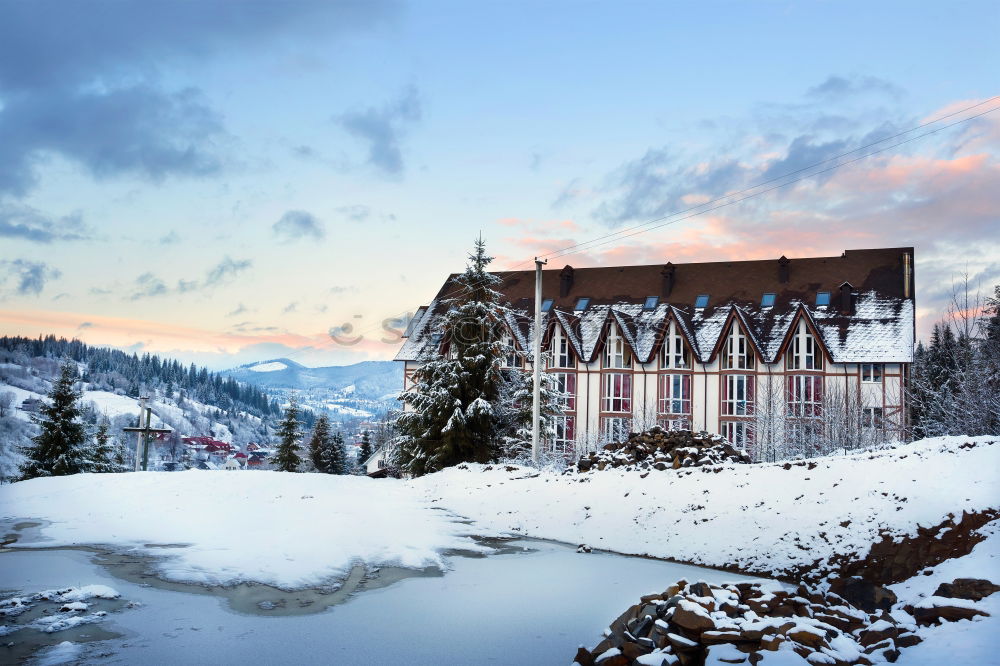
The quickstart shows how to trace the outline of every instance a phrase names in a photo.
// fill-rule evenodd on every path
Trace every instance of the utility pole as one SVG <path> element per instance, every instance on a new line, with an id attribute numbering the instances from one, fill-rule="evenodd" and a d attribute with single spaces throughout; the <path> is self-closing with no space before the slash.
<path id="1" fill-rule="evenodd" d="M 536 256 L 535 261 L 535 318 L 533 343 L 533 393 L 532 416 L 532 459 L 536 464 L 539 458 L 540 444 L 540 402 L 541 380 L 541 367 L 542 319 L 541 312 L 542 290 L 542 267 L 548 260 L 539 260 Z"/>
<path id="2" fill-rule="evenodd" d="M 135 471 L 147 471 L 148 465 L 149 445 L 149 441 L 152 434 L 167 433 L 173 432 L 168 428 L 151 428 L 151 408 L 147 407 L 148 397 L 142 396 L 140 399 L 140 410 L 138 427 L 128 427 L 122 428 L 124 432 L 137 432 L 137 441 Z"/>

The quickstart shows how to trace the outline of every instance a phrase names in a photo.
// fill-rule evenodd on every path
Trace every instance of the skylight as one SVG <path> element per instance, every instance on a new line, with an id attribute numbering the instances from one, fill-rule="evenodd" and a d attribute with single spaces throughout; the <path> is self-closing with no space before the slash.
<path id="1" fill-rule="evenodd" d="M 577 300 L 574 309 L 576 311 L 581 311 L 585 310 L 588 306 L 591 298 L 586 297 L 582 297 Z"/>
<path id="2" fill-rule="evenodd" d="M 707 307 L 709 300 L 709 294 L 702 294 L 697 296 L 695 303 L 695 308 L 700 309 Z"/>
<path id="3" fill-rule="evenodd" d="M 549 298 L 550 299 L 543 299 L 541 306 L 541 312 L 548 312 L 552 307 L 553 303 L 553 299 Z"/>
<path id="4" fill-rule="evenodd" d="M 643 306 L 643 310 L 653 310 L 658 306 L 659 296 L 650 296 L 646 298 Z"/>
<path id="5" fill-rule="evenodd" d="M 774 306 L 776 298 L 776 293 L 764 293 L 762 297 L 761 303 L 761 307 L 765 308 L 769 308 Z"/>
<path id="6" fill-rule="evenodd" d="M 831 301 L 831 295 L 829 291 L 819 291 L 816 295 L 816 306 L 829 306 Z"/>

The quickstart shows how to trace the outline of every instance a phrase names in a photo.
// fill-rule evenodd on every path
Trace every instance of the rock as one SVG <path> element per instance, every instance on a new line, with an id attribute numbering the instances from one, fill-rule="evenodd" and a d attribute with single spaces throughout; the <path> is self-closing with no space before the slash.
<path id="1" fill-rule="evenodd" d="M 649 653 L 653 651 L 653 647 L 645 647 L 635 643 L 627 643 L 622 646 L 621 651 L 622 654 L 631 660 L 634 660 L 641 656 Z"/>
<path id="2" fill-rule="evenodd" d="M 889 611 L 897 600 L 896 595 L 890 590 L 859 578 L 839 578 L 831 581 L 830 591 L 856 607 L 871 613 L 879 609 Z"/>
<path id="3" fill-rule="evenodd" d="M 588 545 L 584 544 L 580 544 L 575 552 L 580 553 L 590 553 L 592 552 L 592 548 Z"/>
<path id="4" fill-rule="evenodd" d="M 897 648 L 913 647 L 923 641 L 918 635 L 911 633 L 902 633 L 894 639 L 894 643 Z"/>
<path id="5" fill-rule="evenodd" d="M 677 606 L 671 619 L 671 621 L 681 627 L 695 632 L 699 632 L 715 629 L 715 623 L 704 609 L 690 601 L 682 600 Z"/>
<path id="6" fill-rule="evenodd" d="M 967 620 L 977 616 L 988 616 L 988 613 L 974 608 L 967 608 L 958 606 L 942 605 L 936 605 L 931 607 L 921 608 L 906 609 L 915 619 L 917 624 L 926 626 L 934 624 L 939 624 L 943 621 L 952 622 L 960 620 Z"/>
<path id="7" fill-rule="evenodd" d="M 1000 590 L 1000 586 L 996 585 L 990 581 L 983 579 L 959 578 L 950 583 L 942 583 L 933 594 L 936 596 L 950 598 L 957 598 L 975 601 L 978 601 Z"/>
<path id="8" fill-rule="evenodd" d="M 710 645 L 724 643 L 731 643 L 743 640 L 746 640 L 740 631 L 728 630 L 722 631 L 706 631 L 702 633 L 700 639 L 702 643 Z"/>
<path id="9" fill-rule="evenodd" d="M 594 660 L 590 652 L 581 646 L 578 650 L 573 663 L 582 666 L 594 666 Z"/>
<path id="10" fill-rule="evenodd" d="M 898 634 L 898 628 L 894 625 L 889 624 L 881 620 L 879 623 L 873 624 L 871 628 L 862 630 L 859 635 L 859 642 L 861 646 L 866 647 L 879 643 L 886 640 L 895 638 Z"/>
<path id="11" fill-rule="evenodd" d="M 788 638 L 800 644 L 813 648 L 818 648 L 822 646 L 826 643 L 825 635 L 812 628 L 799 627 L 790 631 L 786 634 Z"/>

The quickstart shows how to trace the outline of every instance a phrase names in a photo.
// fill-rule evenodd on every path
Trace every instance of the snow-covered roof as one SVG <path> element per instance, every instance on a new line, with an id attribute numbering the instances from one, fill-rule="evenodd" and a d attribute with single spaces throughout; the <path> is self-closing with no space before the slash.
<path id="1" fill-rule="evenodd" d="M 882 250 L 848 250 L 840 257 L 793 259 L 787 264 L 789 274 L 782 275 L 775 261 L 726 262 L 671 265 L 669 287 L 662 266 L 608 267 L 572 270 L 569 289 L 556 270 L 543 275 L 543 298 L 553 298 L 554 306 L 543 317 L 546 328 L 557 325 L 564 330 L 579 358 L 592 362 L 602 350 L 605 327 L 614 322 L 639 363 L 652 361 L 671 317 L 675 320 L 699 362 L 711 362 L 721 339 L 734 324 L 742 327 L 766 363 L 776 362 L 791 328 L 801 315 L 815 329 L 834 363 L 881 362 L 912 362 L 915 314 L 912 293 L 912 247 Z M 534 282 L 530 271 L 497 274 L 503 279 L 500 291 L 507 297 L 511 313 L 507 322 L 520 348 L 527 349 L 532 335 L 534 311 L 533 295 L 525 297 Z M 452 287 L 450 278 L 413 328 L 395 359 L 420 360 L 439 351 L 439 321 Z M 591 303 L 583 312 L 572 309 L 579 297 L 590 297 Z M 707 293 L 710 302 L 703 308 L 694 308 L 696 296 Z M 763 293 L 775 294 L 774 306 L 764 307 L 760 303 Z M 816 305 L 818 292 L 826 292 L 829 305 Z M 647 297 L 660 293 L 654 308 L 644 306 Z M 632 284 L 632 294 L 621 294 Z"/>

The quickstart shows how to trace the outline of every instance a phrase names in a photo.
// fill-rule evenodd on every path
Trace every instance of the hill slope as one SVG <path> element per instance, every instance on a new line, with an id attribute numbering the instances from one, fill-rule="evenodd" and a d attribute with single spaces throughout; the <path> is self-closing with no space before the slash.
<path id="1" fill-rule="evenodd" d="M 376 399 L 398 392 L 402 386 L 402 365 L 393 361 L 367 361 L 345 366 L 334 366 L 310 368 L 286 358 L 279 358 L 241 366 L 221 373 L 236 380 L 263 387 L 305 390 L 318 389 L 344 390 L 354 386 L 353 394 L 361 398 Z"/>

